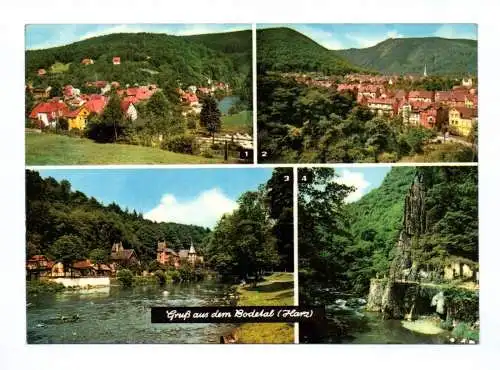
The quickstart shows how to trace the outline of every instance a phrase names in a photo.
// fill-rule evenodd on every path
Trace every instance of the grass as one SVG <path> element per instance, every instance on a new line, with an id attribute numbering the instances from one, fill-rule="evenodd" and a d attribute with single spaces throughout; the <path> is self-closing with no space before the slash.
<path id="1" fill-rule="evenodd" d="M 64 73 L 69 71 L 69 68 L 71 63 L 64 64 L 59 62 L 55 62 L 50 68 L 50 72 L 53 73 Z"/>
<path id="2" fill-rule="evenodd" d="M 231 115 L 226 115 L 222 116 L 221 121 L 222 127 L 222 131 L 227 132 L 235 132 L 252 134 L 253 127 L 252 122 L 252 112 L 247 110 Z"/>
<path id="3" fill-rule="evenodd" d="M 398 162 L 420 163 L 431 162 L 471 162 L 473 157 L 471 148 L 457 143 L 445 143 L 443 144 L 428 144 L 424 146 L 423 153 L 410 156 L 402 157 Z"/>
<path id="4" fill-rule="evenodd" d="M 177 153 L 166 151 L 159 148 L 144 147 L 124 144 L 99 144 L 84 138 L 76 138 L 62 135 L 26 133 L 25 138 L 26 165 L 71 165 L 94 164 L 190 164 L 213 163 L 224 163 L 223 159 L 217 158 L 205 158 L 201 156 L 197 156 Z"/>
<path id="5" fill-rule="evenodd" d="M 260 305 L 264 306 L 283 305 L 293 305 L 294 287 L 293 273 L 276 273 L 269 276 L 262 282 L 258 283 L 256 287 L 237 287 L 237 292 L 239 296 L 238 305 L 243 306 L 247 306 Z M 294 328 L 293 324 L 285 323 L 250 323 L 241 325 L 237 328 L 235 334 L 238 339 L 238 343 L 274 343 L 278 344 L 289 343 L 294 343 Z"/>

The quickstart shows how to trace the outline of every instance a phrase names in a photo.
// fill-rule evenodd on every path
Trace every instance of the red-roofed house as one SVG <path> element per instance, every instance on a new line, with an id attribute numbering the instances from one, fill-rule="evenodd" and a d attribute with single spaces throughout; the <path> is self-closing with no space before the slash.
<path id="1" fill-rule="evenodd" d="M 121 63 L 121 58 L 117 56 L 116 56 L 112 58 L 112 61 L 113 65 L 120 65 Z"/>
<path id="2" fill-rule="evenodd" d="M 206 95 L 211 93 L 211 90 L 209 88 L 205 87 L 199 87 L 198 90 L 201 94 L 205 94 Z"/>
<path id="3" fill-rule="evenodd" d="M 27 260 L 26 265 L 26 270 L 28 279 L 37 278 L 46 276 L 50 276 L 51 269 L 54 264 L 54 262 L 50 260 L 44 255 L 35 255 Z"/>
<path id="4" fill-rule="evenodd" d="M 118 90 L 117 92 L 118 94 L 128 98 L 135 98 L 135 101 L 131 100 L 135 103 L 141 101 L 147 100 L 151 98 L 155 91 L 154 89 L 147 87 L 143 86 L 141 87 L 132 87 L 128 88 L 125 90 Z"/>
<path id="5" fill-rule="evenodd" d="M 125 249 L 122 244 L 122 242 L 114 243 L 112 247 L 110 259 L 112 262 L 112 271 L 116 270 L 117 266 L 126 266 L 134 264 L 138 264 L 140 263 L 133 249 Z"/>
<path id="6" fill-rule="evenodd" d="M 91 95 L 90 99 L 86 102 L 84 106 L 88 109 L 89 113 L 91 113 L 102 114 L 106 105 L 108 101 L 108 98 L 104 96 L 93 94 L 95 95 Z"/>
<path id="7" fill-rule="evenodd" d="M 357 100 L 360 101 L 364 98 L 368 99 L 372 99 L 378 97 L 382 91 L 381 86 L 375 85 L 359 85 L 358 88 L 358 93 Z"/>
<path id="8" fill-rule="evenodd" d="M 408 100 L 411 102 L 421 102 L 432 103 L 434 98 L 434 93 L 431 91 L 427 91 L 423 90 L 421 91 L 410 91 L 408 95 Z"/>
<path id="9" fill-rule="evenodd" d="M 435 108 L 430 108 L 421 112 L 420 113 L 420 124 L 424 127 L 430 129 L 434 128 L 436 125 L 438 121 L 438 110 Z"/>
<path id="10" fill-rule="evenodd" d="M 29 118 L 39 123 L 43 127 L 56 127 L 58 122 L 59 118 L 64 117 L 68 110 L 66 104 L 61 101 L 50 101 L 40 103 L 35 106 L 30 114 Z"/>
<path id="11" fill-rule="evenodd" d="M 397 103 L 396 99 L 392 98 L 372 98 L 367 100 L 367 105 L 370 110 L 375 114 L 379 116 L 387 116 L 392 117 L 397 110 Z"/>
<path id="12" fill-rule="evenodd" d="M 177 268 L 180 266 L 180 258 L 177 252 L 167 247 L 167 243 L 164 241 L 162 242 L 158 242 L 157 251 L 157 259 L 158 263 L 163 264 L 170 264 Z"/>
<path id="13" fill-rule="evenodd" d="M 198 104 L 199 100 L 196 94 L 187 92 L 183 94 L 182 99 L 182 100 L 190 105 L 193 105 Z"/>
<path id="14" fill-rule="evenodd" d="M 64 96 L 68 97 L 72 97 L 74 94 L 74 89 L 72 85 L 66 85 L 65 87 L 64 85 L 63 92 Z"/>

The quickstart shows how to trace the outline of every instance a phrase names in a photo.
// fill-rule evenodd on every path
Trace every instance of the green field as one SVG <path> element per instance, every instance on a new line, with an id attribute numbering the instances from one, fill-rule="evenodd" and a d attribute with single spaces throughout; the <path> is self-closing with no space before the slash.
<path id="1" fill-rule="evenodd" d="M 292 273 L 275 273 L 265 278 L 264 282 L 260 282 L 255 286 L 237 287 L 238 298 L 238 306 L 251 306 L 255 305 L 259 306 L 289 305 L 293 305 L 294 297 L 294 279 Z M 246 323 L 239 326 L 236 330 L 234 334 L 237 338 L 238 343 L 266 343 L 285 344 L 294 342 L 294 329 L 292 324 L 286 323 Z"/>
<path id="2" fill-rule="evenodd" d="M 213 158 L 206 158 L 199 156 L 175 153 L 156 148 L 136 146 L 124 144 L 98 144 L 88 139 L 71 137 L 53 134 L 38 133 L 25 133 L 25 143 L 26 165 L 72 165 L 95 164 L 191 164 L 214 163 L 224 163 L 223 159 Z"/>
<path id="3" fill-rule="evenodd" d="M 222 126 L 222 132 L 236 132 L 252 134 L 253 127 L 252 122 L 252 111 L 242 111 L 238 113 L 233 115 L 228 115 L 222 116 L 221 120 Z"/>

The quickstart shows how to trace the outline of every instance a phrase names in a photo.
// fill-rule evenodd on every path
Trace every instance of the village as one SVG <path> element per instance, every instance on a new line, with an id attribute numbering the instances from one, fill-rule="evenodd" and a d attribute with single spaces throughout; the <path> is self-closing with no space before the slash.
<path id="1" fill-rule="evenodd" d="M 378 116 L 391 118 L 397 116 L 401 117 L 403 124 L 413 126 L 421 126 L 444 134 L 457 136 L 457 142 L 465 142 L 459 139 L 468 137 L 477 123 L 478 115 L 478 94 L 477 83 L 469 76 L 463 77 L 459 84 L 453 86 L 451 90 L 441 91 L 413 90 L 401 88 L 400 85 L 407 86 L 417 82 L 422 81 L 428 77 L 426 65 L 422 75 L 409 74 L 403 75 L 387 75 L 349 74 L 345 76 L 334 76 L 310 75 L 295 73 L 285 74 L 306 85 L 335 89 L 339 92 L 350 92 L 355 95 L 357 103 L 370 109 L 370 111 Z"/>
<path id="2" fill-rule="evenodd" d="M 65 85 L 62 90 L 62 96 L 53 96 L 51 85 L 45 88 L 35 87 L 30 83 L 25 86 L 27 92 L 32 95 L 36 103 L 28 117 L 37 128 L 59 128 L 61 120 L 68 120 L 66 130 L 70 131 L 74 129 L 83 130 L 86 126 L 89 117 L 92 113 L 101 115 L 109 99 L 109 95 L 113 89 L 121 97 L 121 108 L 126 117 L 134 122 L 138 117 L 138 105 L 148 101 L 156 92 L 162 90 L 155 84 L 149 84 L 141 86 L 138 84 L 122 86 L 118 81 L 95 80 L 86 82 L 85 89 L 96 91 L 92 94 L 81 93 L 83 89 L 70 85 Z M 201 110 L 200 98 L 205 95 L 211 95 L 218 92 L 228 95 L 231 91 L 229 84 L 222 82 L 217 82 L 207 79 L 207 86 L 188 86 L 184 89 L 178 87 L 179 102 L 183 109 L 183 115 L 194 114 L 199 114 Z M 94 64 L 94 59 L 85 58 L 81 62 L 82 66 Z M 110 63 L 114 65 L 121 65 L 121 57 L 115 56 Z M 39 68 L 37 74 L 42 78 L 47 75 L 47 69 Z"/>
<path id="3" fill-rule="evenodd" d="M 62 284 L 66 287 L 86 287 L 108 285 L 110 284 L 110 278 L 115 278 L 119 270 L 123 268 L 131 269 L 137 271 L 142 271 L 142 276 L 150 276 L 154 274 L 154 271 L 149 271 L 151 263 L 147 266 L 142 265 L 134 249 L 128 249 L 124 248 L 122 242 L 117 242 L 112 245 L 110 252 L 109 257 L 105 263 L 85 259 L 74 261 L 69 265 L 57 260 L 53 260 L 44 255 L 35 255 L 30 257 L 26 263 L 26 276 L 27 280 L 48 280 Z M 192 242 L 189 249 L 181 249 L 177 252 L 170 248 L 165 241 L 159 241 L 157 245 L 157 255 L 155 265 L 162 268 L 166 268 L 178 270 L 181 266 L 186 265 L 193 267 L 202 267 L 204 264 L 204 259 L 202 255 L 198 254 Z"/>

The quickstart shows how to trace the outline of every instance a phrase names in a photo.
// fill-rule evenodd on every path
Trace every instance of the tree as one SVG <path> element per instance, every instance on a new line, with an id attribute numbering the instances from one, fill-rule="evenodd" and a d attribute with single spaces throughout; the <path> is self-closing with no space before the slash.
<path id="1" fill-rule="evenodd" d="M 102 117 L 90 119 L 86 130 L 86 135 L 90 138 L 98 142 L 115 142 L 123 135 L 125 128 L 125 121 L 123 112 L 121 108 L 121 102 L 119 97 L 116 92 L 112 92 L 109 98 L 109 100 L 101 116 Z"/>
<path id="2" fill-rule="evenodd" d="M 146 105 L 147 110 L 158 118 L 162 117 L 166 117 L 169 111 L 169 103 L 162 91 L 158 91 L 153 94 L 149 100 Z"/>
<path id="3" fill-rule="evenodd" d="M 225 278 L 235 277 L 244 278 L 253 277 L 258 278 L 265 271 L 271 269 L 277 265 L 279 261 L 276 246 L 276 240 L 272 232 L 272 227 L 267 214 L 266 206 L 264 202 L 265 196 L 262 189 L 256 192 L 246 192 L 238 200 L 239 208 L 231 214 L 223 216 L 214 229 L 207 246 L 208 264 Z"/>
<path id="4" fill-rule="evenodd" d="M 76 235 L 63 235 L 55 241 L 53 245 L 50 248 L 50 254 L 57 260 L 61 261 L 65 267 L 69 266 L 76 260 L 84 258 L 81 252 L 81 248 L 83 244 L 82 240 Z"/>
<path id="5" fill-rule="evenodd" d="M 51 98 L 56 97 L 61 97 L 63 94 L 62 86 L 59 84 L 53 84 L 51 87 L 50 92 L 50 96 Z"/>
<path id="6" fill-rule="evenodd" d="M 130 270 L 126 269 L 120 269 L 117 273 L 117 279 L 123 286 L 128 287 L 132 286 L 134 277 L 133 273 Z"/>
<path id="7" fill-rule="evenodd" d="M 202 99 L 202 109 L 200 115 L 200 125 L 206 128 L 208 132 L 212 135 L 213 141 L 214 143 L 215 133 L 219 131 L 221 127 L 221 113 L 218 107 L 217 102 L 212 96 L 208 95 Z"/>
<path id="8" fill-rule="evenodd" d="M 302 276 L 306 279 L 310 278 L 325 283 L 329 282 L 335 286 L 342 285 L 345 281 L 344 273 L 347 267 L 344 258 L 344 251 L 351 241 L 348 219 L 345 210 L 344 200 L 353 188 L 333 181 L 337 174 L 333 168 L 302 168 L 299 173 L 300 178 L 306 177 L 308 181 L 299 183 L 298 205 L 299 227 L 299 264 Z"/>
<path id="9" fill-rule="evenodd" d="M 271 218 L 275 220 L 272 230 L 277 240 L 277 249 L 280 259 L 278 267 L 281 271 L 293 271 L 293 256 L 294 252 L 293 245 L 293 171 L 289 168 L 276 168 L 273 172 L 271 178 L 266 184 L 266 203 L 269 209 L 269 214 Z"/>
<path id="10" fill-rule="evenodd" d="M 97 263 L 107 263 L 109 260 L 109 252 L 103 249 L 97 248 L 92 250 L 91 250 L 89 254 L 89 258 L 92 262 Z"/>

